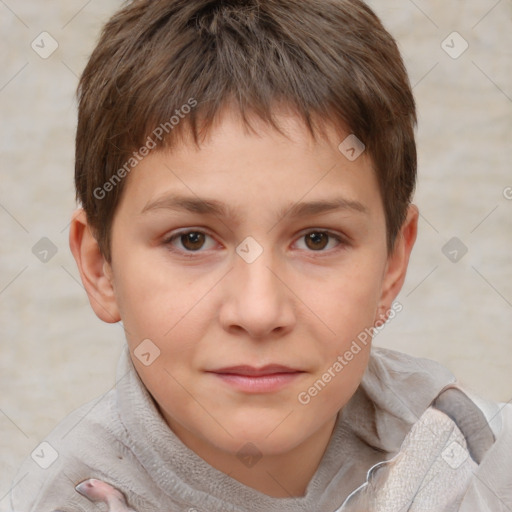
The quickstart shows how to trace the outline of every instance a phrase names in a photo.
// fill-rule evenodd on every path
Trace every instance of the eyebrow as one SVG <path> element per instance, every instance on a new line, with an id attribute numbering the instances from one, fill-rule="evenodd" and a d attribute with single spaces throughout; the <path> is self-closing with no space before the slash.
<path id="1" fill-rule="evenodd" d="M 240 219 L 240 215 L 232 207 L 214 199 L 175 195 L 167 195 L 147 203 L 141 211 L 141 214 L 157 210 L 164 209 L 179 211 L 185 211 L 205 215 L 210 215 L 218 217 L 230 218 L 236 221 Z M 358 201 L 351 200 L 341 197 L 331 199 L 306 202 L 293 203 L 279 210 L 277 218 L 288 216 L 292 218 L 297 218 L 322 214 L 334 211 L 346 210 L 354 212 L 368 214 L 368 208 Z"/>

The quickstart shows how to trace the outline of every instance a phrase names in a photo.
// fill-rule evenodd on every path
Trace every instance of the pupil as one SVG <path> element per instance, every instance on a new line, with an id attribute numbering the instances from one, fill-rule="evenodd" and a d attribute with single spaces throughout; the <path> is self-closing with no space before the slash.
<path id="1" fill-rule="evenodd" d="M 327 235 L 324 233 L 311 233 L 306 236 L 307 243 L 306 241 L 307 246 L 311 249 L 322 249 L 326 247 L 327 243 Z"/>
<path id="2" fill-rule="evenodd" d="M 190 250 L 197 250 L 201 248 L 204 242 L 204 234 L 197 232 L 191 232 L 181 236 L 183 246 Z"/>

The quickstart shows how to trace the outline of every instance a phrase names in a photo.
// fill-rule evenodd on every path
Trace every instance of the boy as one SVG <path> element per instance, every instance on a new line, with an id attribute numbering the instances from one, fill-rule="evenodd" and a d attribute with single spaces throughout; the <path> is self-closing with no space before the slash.
<path id="1" fill-rule="evenodd" d="M 26 475 L 12 491 L 13 511 L 90 511 L 99 509 L 149 511 L 441 511 L 510 510 L 512 506 L 512 408 L 470 398 L 447 371 L 435 363 L 371 347 L 371 336 L 401 308 L 395 299 L 403 283 L 417 228 L 418 210 L 411 202 L 416 177 L 415 107 L 407 76 L 395 42 L 366 5 L 357 0 L 135 0 L 111 19 L 81 78 L 75 180 L 81 206 L 71 221 L 70 244 L 93 309 L 104 322 L 123 322 L 128 346 L 119 363 L 117 389 L 69 416 L 49 435 L 46 446 L 60 455 L 46 470 L 29 460 L 19 474 Z"/>

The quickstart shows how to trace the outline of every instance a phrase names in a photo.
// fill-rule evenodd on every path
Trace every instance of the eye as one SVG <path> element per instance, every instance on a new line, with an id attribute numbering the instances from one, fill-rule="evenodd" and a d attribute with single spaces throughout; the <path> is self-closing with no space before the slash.
<path id="1" fill-rule="evenodd" d="M 172 246 L 178 250 L 188 252 L 197 252 L 204 248 L 207 249 L 214 247 L 215 243 L 212 237 L 205 233 L 200 231 L 187 231 L 174 234 L 165 240 L 164 243 Z M 208 240 L 211 242 L 208 244 Z"/>
<path id="2" fill-rule="evenodd" d="M 332 249 L 344 243 L 341 237 L 327 231 L 322 231 L 318 230 L 316 231 L 312 231 L 302 236 L 299 240 L 304 240 L 306 249 L 317 252 L 325 252 L 326 249 Z M 302 249 L 304 247 L 298 247 Z"/>

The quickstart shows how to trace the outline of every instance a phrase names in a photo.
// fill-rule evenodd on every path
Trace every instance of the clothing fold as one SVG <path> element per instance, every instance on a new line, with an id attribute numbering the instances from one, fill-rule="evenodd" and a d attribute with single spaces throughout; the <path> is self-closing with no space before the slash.
<path id="1" fill-rule="evenodd" d="M 130 507 L 139 512 L 292 512 L 428 512 L 467 512 L 512 510 L 512 406 L 496 404 L 473 398 L 459 386 L 451 373 L 437 363 L 373 346 L 368 367 L 355 394 L 338 415 L 331 438 L 320 464 L 302 497 L 273 498 L 248 487 L 211 466 L 181 442 L 165 422 L 155 402 L 141 381 L 125 348 L 119 361 L 116 387 L 95 401 L 80 408 L 63 420 L 44 440 L 59 454 L 55 462 L 44 470 L 31 458 L 26 459 L 14 481 L 10 499 L 12 512 L 98 512 L 98 507 L 74 490 L 77 484 L 90 478 L 105 481 L 123 493 Z"/>

